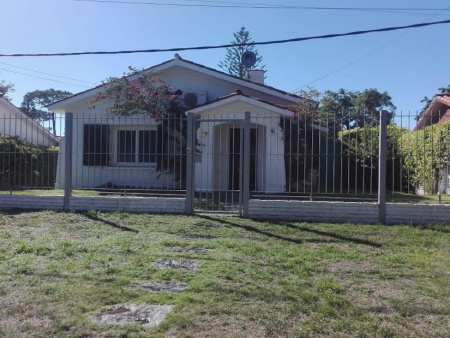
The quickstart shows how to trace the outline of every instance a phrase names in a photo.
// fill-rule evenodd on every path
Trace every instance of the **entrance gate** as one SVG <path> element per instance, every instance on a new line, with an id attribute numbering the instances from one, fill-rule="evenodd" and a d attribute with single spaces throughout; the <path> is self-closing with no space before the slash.
<path id="1" fill-rule="evenodd" d="M 245 216 L 248 212 L 248 204 L 250 185 L 249 175 L 251 164 L 251 137 L 255 138 L 256 132 L 250 129 L 250 113 L 246 112 L 244 119 L 194 119 L 193 113 L 188 114 L 187 153 L 187 178 L 186 182 L 187 208 L 188 213 L 200 212 L 205 213 L 233 213 Z M 254 147 L 258 143 L 254 141 Z"/>

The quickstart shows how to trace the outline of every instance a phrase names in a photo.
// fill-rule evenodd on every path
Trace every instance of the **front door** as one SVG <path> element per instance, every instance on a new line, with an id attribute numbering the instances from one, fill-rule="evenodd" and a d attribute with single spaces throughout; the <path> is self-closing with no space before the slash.
<path id="1" fill-rule="evenodd" d="M 242 141 L 241 136 L 241 128 L 230 128 L 229 135 L 229 177 L 228 186 L 229 190 L 240 190 L 241 182 L 241 173 L 242 169 L 241 160 Z M 258 139 L 257 128 L 250 128 L 250 180 L 249 178 L 250 191 L 255 191 L 257 188 L 257 161 Z"/>

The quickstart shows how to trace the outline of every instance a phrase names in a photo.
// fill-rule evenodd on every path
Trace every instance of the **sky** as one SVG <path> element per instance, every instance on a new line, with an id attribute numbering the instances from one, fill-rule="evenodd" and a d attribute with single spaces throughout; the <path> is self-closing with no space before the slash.
<path id="1" fill-rule="evenodd" d="M 254 41 L 279 40 L 412 24 L 450 19 L 450 4 L 448 0 L 380 0 L 376 1 L 362 0 L 276 0 L 124 0 L 120 3 L 67 0 L 0 0 L 0 19 L 2 34 L 0 41 L 0 54 L 134 50 L 141 49 L 185 47 L 226 44 L 232 42 L 234 32 L 245 26 Z M 423 96 L 432 97 L 440 88 L 450 84 L 449 39 L 450 23 L 428 27 L 381 33 L 272 45 L 256 46 L 266 68 L 266 84 L 290 92 L 313 87 L 320 91 L 344 89 L 356 91 L 372 88 L 388 92 L 398 111 L 415 113 L 423 107 Z M 77 93 L 93 87 L 112 76 L 120 76 L 130 67 L 147 68 L 173 58 L 174 52 L 117 55 L 32 57 L 0 57 L 0 79 L 15 85 L 15 92 L 9 95 L 13 104 L 19 107 L 26 92 L 52 88 Z M 225 59 L 226 49 L 178 52 L 182 58 L 220 70 L 217 64 Z M 300 7 L 345 7 L 353 10 L 309 9 Z M 283 8 L 254 8 L 277 5 Z M 251 8 L 237 8 L 244 5 Z"/>

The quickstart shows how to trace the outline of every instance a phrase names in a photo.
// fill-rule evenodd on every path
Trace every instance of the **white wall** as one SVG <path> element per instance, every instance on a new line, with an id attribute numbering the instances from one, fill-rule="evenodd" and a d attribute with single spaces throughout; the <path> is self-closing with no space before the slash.
<path id="1" fill-rule="evenodd" d="M 73 150 L 72 159 L 73 163 L 72 176 L 72 182 L 73 188 L 95 188 L 109 184 L 113 185 L 139 187 L 153 189 L 175 189 L 179 188 L 179 183 L 175 182 L 172 175 L 158 172 L 155 166 L 139 167 L 101 166 L 83 166 L 83 154 L 84 140 L 83 136 L 85 124 L 107 124 L 111 126 L 120 126 L 124 125 L 133 126 L 156 126 L 158 122 L 153 119 L 148 117 L 131 117 L 127 118 L 119 117 L 113 117 L 106 113 L 104 109 L 88 110 L 81 109 L 73 112 Z M 64 158 L 66 141 L 63 137 L 58 162 L 58 166 L 56 184 L 56 188 L 64 188 Z M 110 153 L 113 147 L 110 143 Z"/>
<path id="2" fill-rule="evenodd" d="M 257 190 L 270 193 L 283 192 L 286 184 L 284 154 L 284 148 L 283 133 L 279 125 L 279 114 L 274 113 L 249 104 L 244 104 L 240 102 L 234 102 L 201 114 L 199 122 L 199 127 L 196 132 L 198 143 L 197 150 L 201 153 L 196 155 L 195 168 L 195 190 L 200 191 L 212 191 L 214 187 L 228 188 L 228 171 L 229 165 L 227 156 L 216 156 L 219 149 L 221 154 L 229 154 L 229 135 L 225 128 L 216 128 L 224 122 L 214 121 L 224 119 L 230 121 L 226 128 L 233 126 L 233 120 L 243 120 L 246 111 L 250 111 L 250 119 L 251 127 L 258 127 L 261 133 L 258 148 L 258 179 Z M 222 141 L 215 138 L 215 132 L 220 132 L 223 137 Z M 202 118 L 211 122 L 201 122 Z M 219 140 L 221 144 L 218 148 L 216 144 Z M 221 183 L 214 183 L 219 179 Z"/>

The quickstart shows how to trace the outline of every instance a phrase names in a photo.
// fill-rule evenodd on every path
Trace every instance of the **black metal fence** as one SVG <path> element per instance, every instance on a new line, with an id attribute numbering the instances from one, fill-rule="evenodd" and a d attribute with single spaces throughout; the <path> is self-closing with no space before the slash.
<path id="1" fill-rule="evenodd" d="M 379 197 L 380 155 L 386 157 L 385 187 L 388 201 L 401 202 L 450 203 L 450 124 L 446 118 L 446 112 L 435 112 L 417 124 L 416 114 L 399 113 L 387 119 L 386 147 L 380 151 L 380 114 L 364 120 L 358 127 L 350 127 L 334 113 L 320 119 L 315 116 L 281 116 L 274 114 L 250 112 L 248 131 L 249 149 L 245 152 L 243 146 L 245 136 L 242 131 L 245 112 L 202 118 L 194 117 L 192 135 L 188 135 L 187 116 L 158 119 L 141 116 L 120 117 L 107 115 L 71 114 L 71 121 L 68 125 L 66 116 L 57 116 L 54 130 L 49 130 L 49 125 L 41 126 L 25 117 L 0 116 L 0 190 L 12 193 L 34 189 L 66 189 L 104 194 L 171 195 L 186 194 L 186 189 L 192 189 L 199 196 L 218 196 L 224 200 L 244 190 L 243 184 L 248 184 L 250 198 L 276 198 L 287 199 L 376 201 Z M 226 204 L 210 202 L 210 206 L 221 205 L 226 210 Z M 242 195 L 230 199 L 242 203 Z M 246 164 L 248 176 L 243 179 Z"/>

